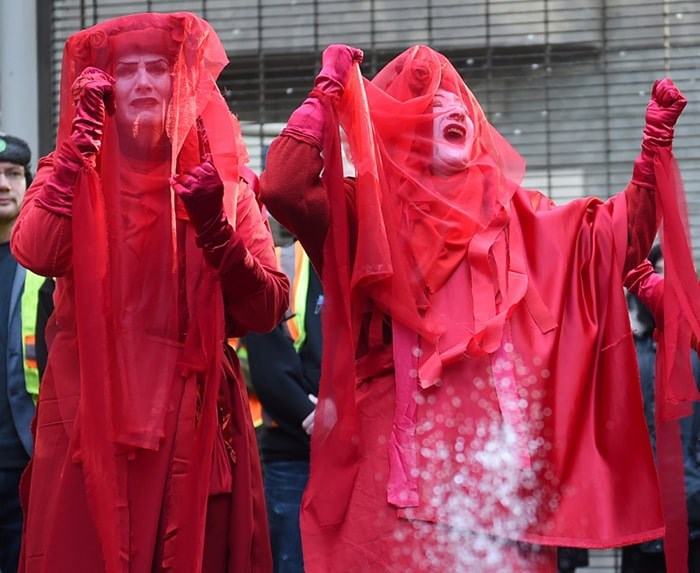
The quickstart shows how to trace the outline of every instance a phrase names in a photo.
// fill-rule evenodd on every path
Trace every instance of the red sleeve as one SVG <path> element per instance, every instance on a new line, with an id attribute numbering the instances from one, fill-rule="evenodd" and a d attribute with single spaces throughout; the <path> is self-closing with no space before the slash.
<path id="1" fill-rule="evenodd" d="M 37 174 L 26 194 L 19 217 L 14 227 L 11 242 L 12 251 L 17 260 L 25 267 L 42 276 L 63 276 L 71 267 L 72 235 L 71 218 L 50 211 L 42 207 L 36 200 L 53 170 L 53 152 L 39 161 Z"/>
<path id="2" fill-rule="evenodd" d="M 625 285 L 629 291 L 638 297 L 641 301 L 651 312 L 658 329 L 663 327 L 664 322 L 663 305 L 664 281 L 662 276 L 656 273 L 650 261 L 646 258 L 641 264 L 627 274 L 625 281 Z"/>
<path id="3" fill-rule="evenodd" d="M 641 186 L 631 182 L 624 191 L 627 204 L 627 246 L 624 270 L 625 275 L 642 262 L 647 256 L 653 244 L 657 231 L 656 211 L 654 190 Z"/>
<path id="4" fill-rule="evenodd" d="M 289 283 L 287 277 L 277 267 L 272 237 L 252 192 L 245 186 L 245 192 L 239 199 L 237 210 L 237 228 L 222 258 L 219 269 L 224 298 L 229 334 L 237 337 L 250 331 L 267 332 L 273 329 L 281 320 L 288 305 L 289 295 Z"/>
<path id="5" fill-rule="evenodd" d="M 266 167 L 261 177 L 261 199 L 274 217 L 300 241 L 318 273 L 321 274 L 323 254 L 323 247 L 329 223 L 329 207 L 328 198 L 321 182 L 320 175 L 323 164 L 318 148 L 288 136 L 283 135 L 275 139 L 270 146 L 266 161 Z"/>

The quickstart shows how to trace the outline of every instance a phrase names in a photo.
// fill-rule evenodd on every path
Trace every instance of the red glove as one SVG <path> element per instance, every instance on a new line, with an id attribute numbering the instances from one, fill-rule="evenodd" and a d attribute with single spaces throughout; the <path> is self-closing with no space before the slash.
<path id="1" fill-rule="evenodd" d="M 636 268 L 631 270 L 625 277 L 624 284 L 632 294 L 636 295 L 645 307 L 652 313 L 657 329 L 663 329 L 664 323 L 663 301 L 664 289 L 664 280 L 662 276 L 656 272 L 652 264 L 648 259 L 644 259 Z"/>
<path id="2" fill-rule="evenodd" d="M 76 79 L 71 87 L 71 91 L 76 108 L 72 126 L 71 136 L 80 151 L 91 160 L 99 152 L 101 144 L 105 119 L 107 114 L 114 114 L 115 108 L 113 86 L 114 82 L 113 78 L 100 69 L 92 67 L 86 67 Z"/>
<path id="3" fill-rule="evenodd" d="M 320 91 L 331 97 L 341 97 L 353 64 L 362 62 L 363 54 L 359 49 L 340 44 L 334 44 L 329 46 L 324 50 L 322 58 L 322 68 L 314 82 L 315 89 Z M 291 136 L 316 146 L 320 149 L 322 148 L 323 129 L 325 120 L 323 106 L 312 91 L 311 95 L 292 113 L 282 134 Z"/>
<path id="4" fill-rule="evenodd" d="M 327 94 L 341 96 L 353 65 L 356 62 L 361 64 L 363 60 L 363 52 L 359 49 L 341 44 L 332 44 L 325 49 L 322 56 L 322 69 L 316 77 L 314 86 Z"/>
<path id="5" fill-rule="evenodd" d="M 224 185 L 211 159 L 207 157 L 201 164 L 174 178 L 171 183 L 175 191 L 183 202 L 191 222 L 196 232 L 196 244 L 207 253 L 214 258 L 207 257 L 216 268 L 223 252 L 234 231 L 228 221 L 223 208 Z"/>
<path id="6" fill-rule="evenodd" d="M 666 78 L 661 81 L 657 80 L 652 89 L 651 98 L 646 111 L 645 119 L 646 123 L 643 131 L 642 152 L 635 162 L 632 179 L 637 184 L 654 187 L 655 181 L 653 166 L 654 155 L 659 147 L 670 147 L 673 141 L 675 125 L 680 115 L 687 104 L 687 100 L 670 79 Z"/>
<path id="7" fill-rule="evenodd" d="M 79 173 L 85 166 L 84 156 L 73 140 L 69 138 L 50 156 L 53 161 L 53 171 L 45 181 L 37 195 L 35 204 L 55 214 L 68 217 L 72 216 L 72 204 L 75 186 Z"/>

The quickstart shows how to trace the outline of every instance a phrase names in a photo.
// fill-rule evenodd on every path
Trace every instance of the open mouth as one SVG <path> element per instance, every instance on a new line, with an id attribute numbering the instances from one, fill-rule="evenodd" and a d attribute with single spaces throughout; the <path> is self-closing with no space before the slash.
<path id="1" fill-rule="evenodd" d="M 446 140 L 450 142 L 455 142 L 455 143 L 463 141 L 466 137 L 466 129 L 462 124 L 451 123 L 446 126 L 443 130 L 443 134 Z"/>
<path id="2" fill-rule="evenodd" d="M 130 106 L 139 109 L 156 107 L 159 106 L 159 102 L 156 98 L 148 97 L 146 98 L 136 98 L 130 102 Z"/>

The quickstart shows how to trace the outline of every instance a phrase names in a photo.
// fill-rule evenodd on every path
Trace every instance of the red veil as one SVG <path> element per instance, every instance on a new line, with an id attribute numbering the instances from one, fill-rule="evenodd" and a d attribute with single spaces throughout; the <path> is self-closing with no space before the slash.
<path id="1" fill-rule="evenodd" d="M 394 343 L 408 329 L 435 345 L 442 339 L 457 348 L 456 359 L 467 349 L 478 356 L 495 351 L 501 343 L 505 321 L 528 291 L 521 245 L 512 239 L 508 253 L 504 231 L 509 222 L 510 202 L 524 176 L 525 161 L 489 123 L 477 101 L 446 57 L 425 46 L 414 46 L 389 63 L 372 81 L 365 80 L 356 67 L 337 110 L 339 122 L 348 136 L 349 150 L 357 171 L 354 213 L 347 214 L 339 161 L 335 161 L 338 144 L 337 123 L 328 122 L 324 150 L 324 181 L 329 193 L 331 219 L 324 255 L 324 281 L 328 303 L 324 312 L 324 332 L 336 342 L 324 354 L 324 378 L 330 382 L 322 386 L 314 441 L 324 454 L 314 465 L 321 481 L 326 462 L 329 469 L 343 467 L 345 472 L 333 474 L 340 491 L 352 484 L 355 472 L 357 423 L 349 377 L 355 370 L 347 348 L 356 348 L 364 313 L 375 304 L 394 321 Z M 433 146 L 433 100 L 439 88 L 459 95 L 474 125 L 474 142 L 467 169 L 448 178 L 433 174 L 429 167 Z M 448 314 L 434 314 L 434 320 L 425 320 L 433 296 L 466 258 L 473 282 L 470 320 L 454 322 Z M 345 510 L 344 495 L 334 495 L 334 501 L 313 503 L 313 494 L 307 494 L 307 505 L 323 524 L 339 523 Z M 348 218 L 357 223 L 356 231 L 347 229 Z M 427 353 L 421 364 L 430 367 Z M 405 407 L 413 400 L 408 390 Z M 331 116 L 336 113 L 326 100 Z"/>
<path id="2" fill-rule="evenodd" d="M 507 225 L 509 202 L 524 177 L 525 161 L 488 122 L 477 100 L 445 57 L 424 46 L 415 46 L 402 54 L 364 85 L 374 133 L 369 140 L 361 117 L 352 116 L 364 108 L 354 99 L 359 90 L 350 86 L 340 111 L 342 124 L 348 133 L 353 157 L 358 163 L 357 196 L 358 243 L 353 268 L 352 285 L 368 291 L 370 295 L 389 315 L 430 339 L 455 326 L 446 324 L 426 324 L 421 315 L 426 306 L 425 293 L 434 293 L 442 287 L 457 265 L 466 258 L 475 271 L 475 278 L 491 275 L 488 254 L 499 232 Z M 459 95 L 474 125 L 474 142 L 467 168 L 449 177 L 434 175 L 428 166 L 435 143 L 431 124 L 440 111 L 431 109 L 437 90 L 446 90 Z M 472 326 L 474 347 L 485 344 L 484 351 L 492 351 L 501 338 L 490 327 L 495 321 L 502 324 L 505 314 L 498 318 L 492 304 L 474 300 L 476 312 Z M 376 141 L 380 151 L 375 163 L 381 167 L 370 177 L 363 171 L 371 162 L 371 141 Z M 512 292 L 512 299 L 502 308 L 509 309 L 521 297 Z M 381 210 L 384 228 L 376 224 L 375 210 Z M 474 293 L 486 292 L 475 287 Z M 493 249 L 504 256 L 505 251 Z"/>
<path id="3" fill-rule="evenodd" d="M 228 61 L 221 42 L 207 21 L 185 12 L 168 14 L 138 14 L 113 19 L 70 36 L 64 50 L 57 147 L 69 140 L 74 108 L 71 85 L 84 68 L 92 65 L 114 76 L 115 57 L 124 49 L 166 56 L 172 74 L 172 95 L 165 117 L 166 137 L 147 154 L 140 153 L 129 137 L 120 137 L 114 115 L 106 118 L 102 146 L 95 169 L 84 169 L 79 177 L 74 202 L 73 229 L 73 255 L 76 324 L 80 374 L 80 400 L 72 446 L 73 458 L 82 462 L 89 504 L 97 527 L 107 571 L 120 571 L 119 539 L 118 476 L 123 469 L 116 454 L 142 449 L 158 450 L 164 435 L 165 416 L 175 377 L 187 377 L 183 411 L 192 410 L 187 420 L 196 431 L 180 451 L 186 470 L 179 486 L 188 492 L 179 504 L 175 520 L 179 538 L 187 541 L 168 548 L 183 570 L 196 571 L 200 565 L 187 560 L 201 554 L 212 447 L 217 426 L 217 397 L 221 380 L 225 332 L 222 296 L 214 270 L 207 267 L 191 232 L 176 234 L 176 220 L 187 217 L 169 185 L 169 177 L 201 162 L 196 126 L 199 117 L 207 134 L 214 163 L 225 184 L 225 212 L 235 217 L 240 167 L 248 160 L 240 129 L 214 82 Z M 196 548 L 190 552 L 180 551 L 183 545 Z"/>

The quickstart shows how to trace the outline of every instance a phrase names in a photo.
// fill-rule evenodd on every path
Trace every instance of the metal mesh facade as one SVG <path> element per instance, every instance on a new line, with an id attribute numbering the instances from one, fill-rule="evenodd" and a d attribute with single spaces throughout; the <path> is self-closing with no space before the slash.
<path id="1" fill-rule="evenodd" d="M 319 68 L 322 50 L 330 43 L 346 43 L 361 48 L 365 54 L 364 72 L 369 77 L 400 52 L 417 42 L 431 45 L 449 57 L 478 98 L 492 123 L 528 161 L 527 185 L 546 192 L 558 202 L 588 194 L 606 198 L 624 188 L 630 178 L 633 161 L 639 151 L 645 109 L 654 79 L 670 75 L 690 100 L 676 130 L 675 150 L 685 182 L 696 260 L 700 254 L 700 2 L 696 0 L 203 0 L 197 1 L 39 0 L 41 147 L 43 154 L 54 147 L 61 56 L 64 42 L 71 33 L 108 18 L 136 12 L 188 10 L 208 19 L 222 38 L 231 62 L 220 79 L 220 87 L 244 128 L 253 167 L 258 173 L 264 165 L 264 151 L 294 108 L 303 101 Z M 619 572 L 619 551 L 592 551 L 590 571 Z"/>
<path id="2" fill-rule="evenodd" d="M 677 129 L 675 149 L 685 181 L 694 243 L 700 240 L 700 74 L 700 3 L 695 0 L 202 0 L 198 1 L 39 0 L 40 28 L 47 32 L 41 40 L 45 61 L 50 61 L 50 70 L 42 80 L 43 109 L 54 109 L 52 117 L 45 116 L 41 130 L 42 152 L 52 147 L 62 47 L 69 33 L 112 17 L 135 12 L 189 10 L 208 19 L 222 38 L 231 61 L 219 84 L 244 127 L 254 170 L 264 165 L 264 150 L 291 112 L 305 97 L 319 68 L 321 51 L 330 43 L 349 43 L 365 51 L 364 73 L 371 77 L 382 65 L 412 44 L 427 43 L 449 56 L 480 101 L 491 121 L 528 161 L 528 184 L 561 201 L 586 194 L 607 197 L 625 187 L 639 149 L 646 105 L 653 80 L 670 75 L 690 100 Z"/>

